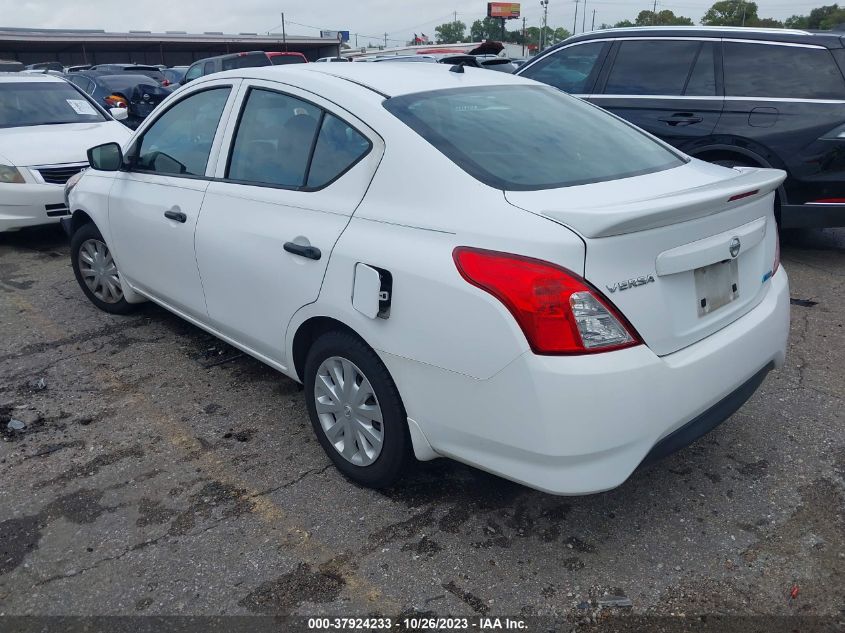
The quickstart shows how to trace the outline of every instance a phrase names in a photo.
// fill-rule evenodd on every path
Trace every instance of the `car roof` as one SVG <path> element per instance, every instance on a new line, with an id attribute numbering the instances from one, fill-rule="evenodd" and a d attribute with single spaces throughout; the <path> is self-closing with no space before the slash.
<path id="1" fill-rule="evenodd" d="M 505 85 L 538 85 L 534 81 L 516 76 L 470 67 L 462 67 L 464 72 L 451 72 L 449 65 L 441 64 L 301 64 L 303 65 L 271 66 L 237 69 L 206 76 L 208 80 L 232 77 L 281 81 L 298 77 L 306 82 L 310 79 L 329 78 L 360 85 L 388 97 L 421 92 L 454 88 Z"/>
<path id="2" fill-rule="evenodd" d="M 681 26 L 656 26 L 654 27 L 630 27 L 599 30 L 571 37 L 549 50 L 552 50 L 579 41 L 636 37 L 700 37 L 744 39 L 819 45 L 829 48 L 843 48 L 842 37 L 844 33 L 831 31 L 815 32 L 793 29 L 770 28 L 731 27 Z"/>
<path id="3" fill-rule="evenodd" d="M 25 81 L 34 82 L 59 82 L 64 83 L 67 81 L 62 77 L 45 73 L 2 72 L 1 72 L 0 73 L 0 83 L 9 83 Z"/>

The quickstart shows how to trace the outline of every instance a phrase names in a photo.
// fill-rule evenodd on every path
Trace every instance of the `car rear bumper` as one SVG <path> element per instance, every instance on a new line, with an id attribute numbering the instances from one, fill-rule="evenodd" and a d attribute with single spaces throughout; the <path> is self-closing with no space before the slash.
<path id="1" fill-rule="evenodd" d="M 754 391 L 767 371 L 784 363 L 789 324 L 788 275 L 782 269 L 772 278 L 765 299 L 754 309 L 716 333 L 682 350 L 659 358 L 645 345 L 609 353 L 575 357 L 522 355 L 489 380 L 479 380 L 387 354 L 382 355 L 399 388 L 409 416 L 416 421 L 435 452 L 553 494 L 586 494 L 614 488 L 624 482 L 645 459 L 657 458 L 692 441 L 731 415 Z"/>
<path id="2" fill-rule="evenodd" d="M 781 205 L 781 228 L 828 228 L 845 226 L 845 204 L 837 203 L 805 203 L 807 204 Z"/>
<path id="3" fill-rule="evenodd" d="M 0 232 L 58 222 L 61 217 L 68 215 L 68 211 L 63 199 L 63 187 L 59 185 L 21 184 L 0 184 Z"/>

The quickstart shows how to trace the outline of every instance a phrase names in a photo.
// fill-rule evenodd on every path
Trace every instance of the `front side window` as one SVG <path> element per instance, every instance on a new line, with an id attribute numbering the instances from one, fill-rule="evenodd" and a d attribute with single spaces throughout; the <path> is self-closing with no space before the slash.
<path id="1" fill-rule="evenodd" d="M 555 87 L 566 92 L 574 94 L 583 94 L 591 89 L 596 64 L 604 47 L 604 42 L 590 42 L 564 48 L 555 53 L 551 54 L 526 68 L 520 75 Z"/>
<path id="2" fill-rule="evenodd" d="M 132 167 L 136 170 L 167 175 L 204 176 L 212 145 L 223 110 L 230 93 L 230 88 L 222 87 L 197 92 L 178 102 L 161 115 L 144 133 L 139 145 L 136 158 L 132 162 Z"/>
<path id="3" fill-rule="evenodd" d="M 309 159 L 320 122 L 322 112 L 320 108 L 289 95 L 253 88 L 249 94 L 241 116 L 232 149 L 227 177 L 233 180 L 249 183 L 272 185 L 289 188 L 298 188 L 304 186 Z"/>
<path id="4" fill-rule="evenodd" d="M 753 43 L 724 42 L 724 68 L 726 96 L 821 99 L 845 99 L 845 81 L 828 49 Z"/>
<path id="5" fill-rule="evenodd" d="M 698 41 L 656 40 L 625 40 L 620 43 L 604 92 L 613 95 L 683 95 L 694 66 L 698 59 L 703 43 Z M 713 75 L 713 64 L 711 51 L 710 64 L 710 74 Z M 713 90 L 710 94 L 715 94 L 715 79 L 713 79 Z M 702 64 L 701 73 L 705 70 Z"/>
<path id="6" fill-rule="evenodd" d="M 71 85 L 63 81 L 26 81 L 4 83 L 0 85 L 0 128 L 27 126 L 50 125 L 69 123 L 101 122 L 106 120 L 99 110 L 82 94 Z"/>
<path id="7" fill-rule="evenodd" d="M 215 72 L 214 62 L 210 61 L 205 63 L 203 67 L 203 75 L 207 75 L 211 74 Z"/>
<path id="8" fill-rule="evenodd" d="M 682 165 L 684 159 L 634 127 L 587 103 L 547 87 L 521 86 L 495 86 L 451 89 L 410 94 L 385 100 L 384 107 L 405 123 L 462 169 L 483 183 L 501 190 L 539 190 L 620 179 L 659 171 Z"/>

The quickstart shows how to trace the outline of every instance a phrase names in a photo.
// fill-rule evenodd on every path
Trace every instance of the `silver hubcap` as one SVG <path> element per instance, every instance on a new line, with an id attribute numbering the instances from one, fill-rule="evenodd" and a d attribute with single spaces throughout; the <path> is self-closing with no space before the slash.
<path id="1" fill-rule="evenodd" d="M 122 289 L 118 271 L 108 248 L 103 241 L 95 239 L 89 239 L 82 243 L 79 251 L 78 262 L 81 275 L 88 289 L 101 301 L 112 304 L 120 301 L 123 297 Z"/>
<path id="2" fill-rule="evenodd" d="M 314 391 L 316 410 L 321 427 L 332 445 L 346 460 L 357 466 L 368 466 L 377 459 L 382 449 L 384 436 L 382 412 L 371 384 L 357 366 L 347 359 L 335 356 L 325 360 L 318 368 Z"/>

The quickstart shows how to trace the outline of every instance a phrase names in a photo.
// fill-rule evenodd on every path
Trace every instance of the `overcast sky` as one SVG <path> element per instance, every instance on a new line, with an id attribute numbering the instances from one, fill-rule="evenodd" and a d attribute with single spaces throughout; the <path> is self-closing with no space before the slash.
<path id="1" fill-rule="evenodd" d="M 484 17 L 487 0 L 321 0 L 278 2 L 258 0 L 0 0 L 0 26 L 63 28 L 92 28 L 116 31 L 141 30 L 182 30 L 190 32 L 223 31 L 227 33 L 280 31 L 281 11 L 285 12 L 288 34 L 316 35 L 319 28 L 359 32 L 359 45 L 388 34 L 390 44 L 404 43 L 415 32 L 434 36 L 434 26 L 452 20 L 453 12 L 468 26 L 476 19 Z M 650 0 L 587 0 L 587 30 L 592 18 L 592 10 L 596 8 L 596 25 L 634 18 L 640 10 L 652 7 Z M 795 13 L 806 13 L 815 6 L 831 4 L 833 0 L 760 0 L 760 17 L 773 17 L 781 20 Z M 666 0 L 657 4 L 659 9 L 665 8 L 698 21 L 713 1 L 706 0 Z M 572 0 L 549 0 L 549 26 L 572 28 L 576 2 Z M 539 25 L 543 15 L 539 1 L 522 2 L 522 11 L 529 25 Z M 578 16 L 578 30 L 581 30 L 582 15 Z M 579 12 L 583 11 L 583 0 L 579 0 Z M 516 28 L 516 22 L 512 21 L 508 28 Z"/>

